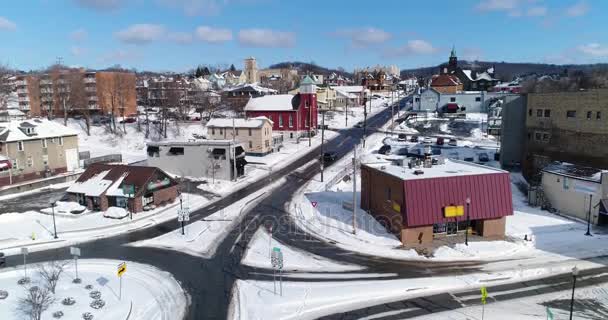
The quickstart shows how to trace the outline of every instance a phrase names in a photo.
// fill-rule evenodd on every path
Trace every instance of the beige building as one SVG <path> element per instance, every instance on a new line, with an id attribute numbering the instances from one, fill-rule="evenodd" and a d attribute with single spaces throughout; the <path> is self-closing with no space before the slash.
<path id="1" fill-rule="evenodd" d="M 539 170 L 553 161 L 563 161 L 585 166 L 608 169 L 608 150 L 606 146 L 608 142 L 608 89 L 571 92 L 547 93 L 534 93 L 528 94 L 527 102 L 525 154 L 523 159 L 524 173 L 529 177 L 538 176 Z"/>
<path id="2" fill-rule="evenodd" d="M 327 110 L 335 110 L 337 105 L 337 96 L 338 96 L 337 92 L 334 88 L 329 86 L 325 87 L 317 86 L 316 89 L 317 97 L 317 101 L 319 109 L 324 111 Z M 299 87 L 291 90 L 287 93 L 294 95 L 300 92 Z M 342 108 L 344 107 L 339 107 Z"/>
<path id="3" fill-rule="evenodd" d="M 219 118 L 211 119 L 206 126 L 209 139 L 216 140 L 227 140 L 234 139 L 243 145 L 246 153 L 253 155 L 265 155 L 277 150 L 282 145 L 282 141 L 281 137 L 273 136 L 273 122 L 269 119 L 265 117 L 258 117 L 247 119 L 241 118 L 231 119 Z"/>
<path id="4" fill-rule="evenodd" d="M 56 174 L 73 171 L 79 168 L 78 143 L 78 137 L 75 131 L 56 122 L 45 120 L 35 119 L 24 121 L 15 120 L 8 122 L 0 122 L 0 153 L 9 165 L 0 168 L 0 186 L 12 184 L 19 182 L 47 177 Z"/>

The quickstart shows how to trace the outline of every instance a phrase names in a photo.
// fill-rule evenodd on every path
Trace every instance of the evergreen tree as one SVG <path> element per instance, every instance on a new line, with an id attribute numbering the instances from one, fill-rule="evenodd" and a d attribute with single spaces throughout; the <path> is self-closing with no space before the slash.
<path id="1" fill-rule="evenodd" d="M 234 72 L 235 70 L 236 72 L 236 69 L 234 65 L 235 64 L 231 64 L 230 69 L 230 71 Z"/>

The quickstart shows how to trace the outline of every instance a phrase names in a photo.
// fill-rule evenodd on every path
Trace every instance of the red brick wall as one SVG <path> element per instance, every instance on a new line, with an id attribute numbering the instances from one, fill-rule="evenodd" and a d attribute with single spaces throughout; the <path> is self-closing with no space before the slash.
<path id="1" fill-rule="evenodd" d="M 159 207 L 162 203 L 166 203 L 173 202 L 177 196 L 178 192 L 178 187 L 179 186 L 175 185 L 170 187 L 156 191 L 152 194 L 154 194 L 154 204 Z"/>
<path id="2" fill-rule="evenodd" d="M 129 201 L 129 205 L 131 209 L 132 209 L 134 213 L 142 212 L 143 210 L 142 200 L 141 196 L 138 196 L 133 199 L 130 199 Z"/>

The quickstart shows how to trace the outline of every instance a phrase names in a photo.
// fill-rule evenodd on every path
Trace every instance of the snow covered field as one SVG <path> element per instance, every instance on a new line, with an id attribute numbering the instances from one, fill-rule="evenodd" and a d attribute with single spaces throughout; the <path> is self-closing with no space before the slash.
<path id="1" fill-rule="evenodd" d="M 64 314 L 62 319 L 82 319 L 83 313 L 88 312 L 92 314 L 95 319 L 112 319 L 149 320 L 153 319 L 162 320 L 183 319 L 189 303 L 189 298 L 171 274 L 147 265 L 127 261 L 127 270 L 122 279 L 122 297 L 119 301 L 119 279 L 116 274 L 117 266 L 123 261 L 92 259 L 80 259 L 78 263 L 78 276 L 83 282 L 76 284 L 71 281 L 76 277 L 73 261 L 66 261 L 67 265 L 57 285 L 54 296 L 55 300 L 48 310 L 42 313 L 42 319 L 53 319 L 53 313 L 60 311 Z M 0 290 L 8 291 L 8 297 L 0 302 L 0 319 L 6 320 L 17 319 L 25 319 L 16 310 L 18 299 L 25 296 L 28 285 L 18 285 L 17 281 L 22 278 L 24 273 L 22 268 L 11 268 L 0 272 Z M 35 265 L 30 265 L 27 272 L 31 280 L 31 285 L 44 286 L 40 279 Z M 89 296 L 95 291 L 100 292 L 100 298 L 105 304 L 101 309 L 94 309 L 89 305 L 95 300 Z M 76 302 L 72 305 L 65 305 L 61 302 L 70 296 Z M 86 285 L 92 285 L 91 289 L 85 289 Z"/>
<path id="2" fill-rule="evenodd" d="M 325 124 L 331 129 L 339 129 L 352 128 L 358 123 L 364 121 L 364 111 L 363 106 L 349 106 L 347 109 L 348 117 L 348 121 L 344 110 L 338 111 L 327 111 L 325 117 Z M 383 110 L 388 105 L 391 103 L 391 99 L 385 97 L 372 100 L 371 107 L 371 111 L 370 109 L 369 102 L 366 106 L 368 112 L 367 116 L 368 118 Z M 322 115 L 319 113 L 318 120 L 318 124 L 322 124 Z M 397 114 L 397 107 L 395 107 L 395 114 Z M 395 102 L 399 101 L 395 97 Z"/>
<path id="3" fill-rule="evenodd" d="M 86 210 L 80 214 L 73 214 L 61 210 L 77 208 L 78 204 L 72 203 L 63 203 L 55 212 L 55 222 L 59 239 L 54 239 L 53 215 L 34 211 L 30 211 L 22 213 L 7 213 L 0 215 L 0 227 L 3 231 L 0 237 L 0 250 L 8 255 L 19 252 L 21 246 L 29 246 L 32 251 L 64 246 L 93 238 L 103 238 L 149 226 L 176 218 L 176 211 L 180 201 L 176 199 L 174 203 L 149 211 L 134 214 L 132 222 L 128 217 L 120 219 L 105 218 L 103 212 L 90 212 Z M 198 195 L 188 194 L 183 197 L 191 209 L 196 209 L 208 203 L 207 199 Z M 42 212 L 51 212 L 50 208 L 41 210 Z"/>

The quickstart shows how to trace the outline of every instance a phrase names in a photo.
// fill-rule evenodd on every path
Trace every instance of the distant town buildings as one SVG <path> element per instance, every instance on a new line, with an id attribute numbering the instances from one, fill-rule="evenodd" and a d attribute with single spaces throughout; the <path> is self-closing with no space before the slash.
<path id="1" fill-rule="evenodd" d="M 453 48 L 450 54 L 448 63 L 440 66 L 440 75 L 452 75 L 458 78 L 458 79 L 462 84 L 463 88 L 459 90 L 472 91 L 489 91 L 499 82 L 498 79 L 494 78 L 495 72 L 495 68 L 491 67 L 484 70 L 470 69 L 464 69 L 458 66 L 458 57 L 457 59 L 455 48 Z"/>

